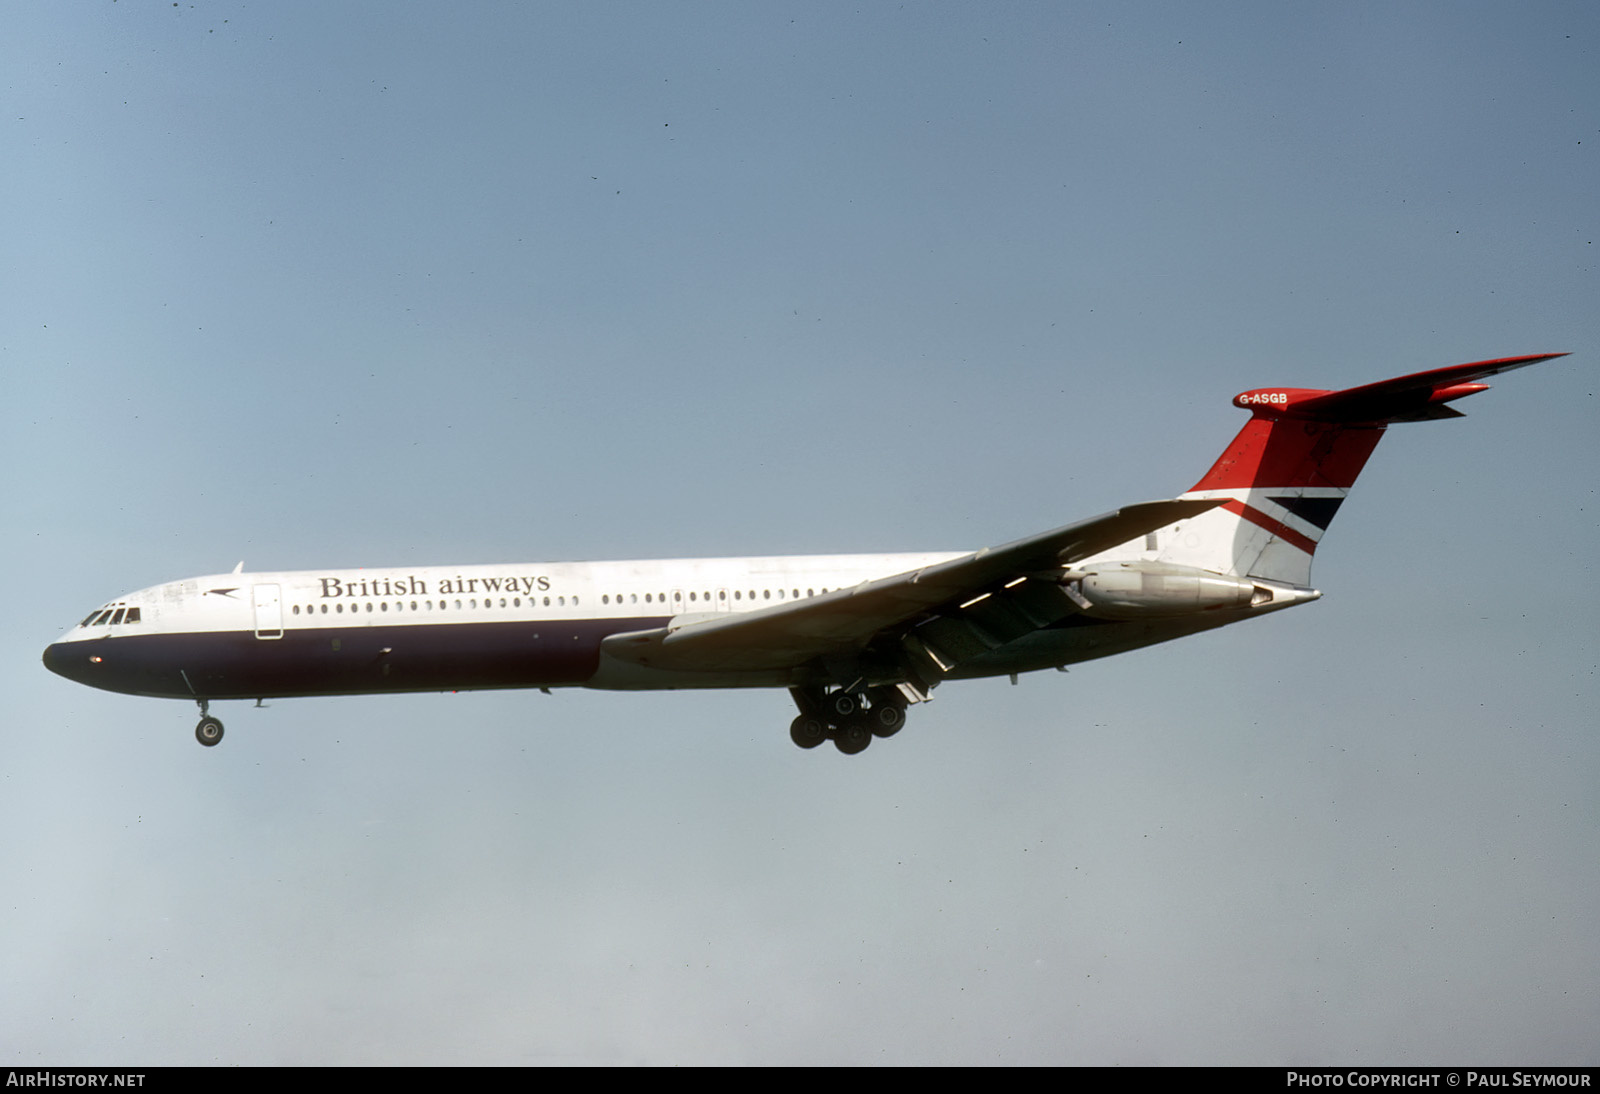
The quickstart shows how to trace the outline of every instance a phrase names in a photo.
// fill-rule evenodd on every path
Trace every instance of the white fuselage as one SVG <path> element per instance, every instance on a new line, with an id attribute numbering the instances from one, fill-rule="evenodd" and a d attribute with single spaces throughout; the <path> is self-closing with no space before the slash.
<path id="1" fill-rule="evenodd" d="M 80 682 L 120 692 L 177 698 L 214 699 L 489 688 L 580 686 L 619 689 L 806 685 L 814 678 L 810 670 L 670 671 L 616 660 L 600 648 L 606 637 L 785 605 L 962 557 L 960 551 L 893 554 L 619 561 L 230 573 L 180 580 L 136 591 L 103 606 L 49 647 L 45 660 L 53 670 Z M 1247 614 L 1228 612 L 1197 619 L 1145 622 L 1073 619 L 1074 626 L 1037 632 L 965 663 L 952 678 L 1030 671 L 1114 653 L 1230 622 Z"/>

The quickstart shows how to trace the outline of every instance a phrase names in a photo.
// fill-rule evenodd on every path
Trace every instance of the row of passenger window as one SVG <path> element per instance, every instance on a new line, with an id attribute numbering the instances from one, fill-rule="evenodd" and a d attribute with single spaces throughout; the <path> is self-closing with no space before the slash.
<path id="1" fill-rule="evenodd" d="M 729 601 L 729 590 L 718 590 L 715 600 L 710 592 L 687 592 L 687 601 L 696 604 L 711 604 L 717 607 L 726 607 Z M 790 590 L 781 589 L 766 589 L 759 591 L 759 600 L 769 600 L 801 599 L 801 590 L 797 588 Z M 611 596 L 602 594 L 602 604 L 636 604 L 642 601 L 639 593 Z M 733 590 L 731 596 L 733 601 L 757 601 L 758 590 Z M 644 604 L 668 604 L 668 596 L 664 593 L 644 593 L 642 598 Z M 810 597 L 817 595 L 816 589 L 806 588 L 804 595 Z M 681 601 L 684 594 L 675 590 L 674 599 Z M 823 588 L 820 593 L 827 593 L 829 589 Z"/>
<path id="2" fill-rule="evenodd" d="M 383 612 L 418 612 L 479 610 L 479 598 L 453 600 L 393 601 L 368 601 L 348 603 L 348 614 Z M 628 604 L 667 605 L 669 600 L 667 593 L 602 595 L 602 603 L 608 606 Z M 801 589 L 780 590 L 732 590 L 732 601 L 801 599 Z M 292 615 L 347 614 L 347 604 L 342 600 L 331 605 L 324 603 L 292 606 Z M 729 590 L 718 590 L 714 598 L 711 592 L 691 591 L 686 594 L 688 603 L 726 608 L 730 597 Z M 519 609 L 523 606 L 521 597 L 509 598 L 482 598 L 482 609 L 506 608 Z M 579 597 L 543 596 L 542 607 L 579 606 Z M 130 608 L 125 622 L 138 622 L 139 608 Z M 82 625 L 106 621 L 91 615 Z M 818 590 L 806 588 L 804 597 L 817 596 Z M 538 599 L 528 598 L 528 607 L 541 606 Z M 673 596 L 681 602 L 685 594 L 678 590 Z M 830 590 L 824 588 L 819 591 L 824 594 Z"/>
<path id="3" fill-rule="evenodd" d="M 141 609 L 137 607 L 119 607 L 112 609 L 104 609 L 93 612 L 80 623 L 79 627 L 139 623 L 141 619 Z"/>
<path id="4" fill-rule="evenodd" d="M 456 610 L 478 610 L 481 602 L 476 598 L 451 600 L 395 601 L 391 606 L 394 612 L 426 612 Z M 367 602 L 348 604 L 348 614 L 387 612 L 392 610 L 389 601 Z M 494 598 L 482 598 L 482 609 L 507 608 L 522 608 L 522 597 L 510 598 L 500 597 L 497 603 Z M 330 615 L 330 604 L 324 603 L 303 606 L 294 604 L 291 612 L 295 615 Z M 580 604 L 577 596 L 544 596 L 543 606 L 566 607 L 569 602 L 573 606 Z M 346 614 L 346 604 L 342 600 L 332 605 L 331 614 Z M 529 597 L 528 607 L 538 607 L 538 600 Z"/>

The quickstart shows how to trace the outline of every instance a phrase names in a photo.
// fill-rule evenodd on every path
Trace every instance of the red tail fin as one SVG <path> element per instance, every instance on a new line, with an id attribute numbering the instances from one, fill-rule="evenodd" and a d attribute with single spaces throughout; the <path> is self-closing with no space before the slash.
<path id="1" fill-rule="evenodd" d="M 1424 372 L 1339 391 L 1281 388 L 1256 389 L 1235 396 L 1234 405 L 1251 410 L 1252 417 L 1207 473 L 1184 497 L 1228 498 L 1224 505 L 1154 537 L 1160 560 L 1242 576 L 1246 575 L 1308 585 L 1311 557 L 1319 540 L 1389 424 L 1463 416 L 1445 403 L 1485 390 L 1482 378 L 1566 355 L 1548 354 L 1483 361 Z"/>

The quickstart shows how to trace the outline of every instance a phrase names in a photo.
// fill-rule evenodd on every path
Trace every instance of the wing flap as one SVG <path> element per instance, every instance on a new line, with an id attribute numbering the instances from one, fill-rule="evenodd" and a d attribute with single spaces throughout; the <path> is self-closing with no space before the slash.
<path id="1" fill-rule="evenodd" d="M 1147 502 L 922 569 L 898 574 L 815 597 L 730 616 L 700 617 L 654 630 L 615 635 L 603 641 L 604 652 L 627 662 L 673 671 L 756 671 L 797 667 L 819 657 L 859 651 L 885 631 L 908 624 L 929 611 L 976 597 L 1017 576 L 1060 568 L 1218 506 L 1218 498 Z"/>

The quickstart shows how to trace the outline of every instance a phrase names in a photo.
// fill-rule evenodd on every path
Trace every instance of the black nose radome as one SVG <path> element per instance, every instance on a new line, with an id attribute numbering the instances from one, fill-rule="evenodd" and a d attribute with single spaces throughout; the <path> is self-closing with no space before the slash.
<path id="1" fill-rule="evenodd" d="M 81 651 L 75 654 L 70 643 L 56 643 L 47 647 L 42 656 L 42 660 L 46 668 L 52 672 L 72 680 L 81 680 L 88 663 L 87 658 Z"/>

